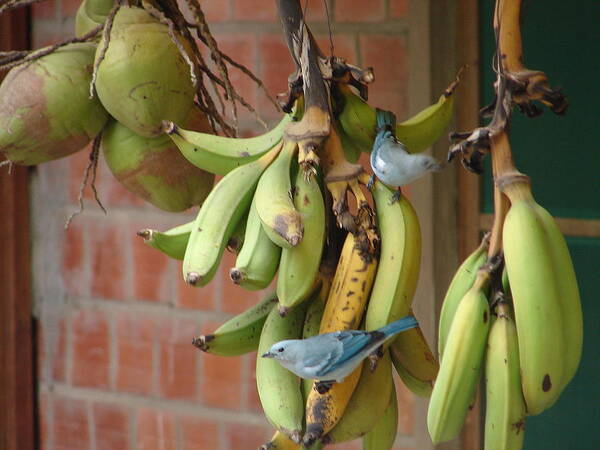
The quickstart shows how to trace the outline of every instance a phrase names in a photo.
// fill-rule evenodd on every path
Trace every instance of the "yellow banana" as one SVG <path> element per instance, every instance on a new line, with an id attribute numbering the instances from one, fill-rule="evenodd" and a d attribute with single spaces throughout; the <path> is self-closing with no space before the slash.
<path id="1" fill-rule="evenodd" d="M 480 370 L 483 359 L 490 322 L 490 313 L 486 293 L 489 282 L 489 273 L 480 271 L 474 284 L 460 302 L 451 326 L 445 351 L 444 358 L 441 362 L 439 373 L 431 394 L 427 418 L 429 433 L 434 444 L 452 439 L 457 436 L 462 427 L 480 377 Z"/>
<path id="2" fill-rule="evenodd" d="M 256 366 L 256 377 L 258 392 L 263 409 L 268 420 L 274 427 L 298 444 L 301 438 L 304 412 L 304 401 L 301 389 L 300 378 L 280 365 L 277 361 L 271 358 L 262 358 L 261 355 L 268 351 L 273 344 L 282 340 L 291 339 L 297 339 L 301 337 L 306 308 L 303 303 L 290 311 L 287 316 L 281 318 L 276 307 L 271 311 L 266 320 L 261 335 L 258 350 Z"/>
<path id="3" fill-rule="evenodd" d="M 404 144 L 410 153 L 416 153 L 424 151 L 437 141 L 445 131 L 452 117 L 454 93 L 457 82 L 455 81 L 447 88 L 438 101 L 404 122 L 397 124 L 395 134 L 398 140 Z M 364 152 L 371 152 L 376 133 L 376 119 L 375 110 L 371 107 L 357 95 L 352 90 L 348 85 L 340 84 L 339 89 L 343 97 L 343 108 L 338 117 L 343 133 L 344 142 L 351 141 L 349 156 L 355 153 L 354 146 Z"/>
<path id="4" fill-rule="evenodd" d="M 212 279 L 217 269 L 223 252 L 231 235 L 241 219 L 248 209 L 258 180 L 265 169 L 277 155 L 280 148 L 274 148 L 273 150 L 254 162 L 240 167 L 231 172 L 220 181 L 213 189 L 201 207 L 193 226 L 183 260 L 183 272 L 184 280 L 189 284 L 196 286 L 204 286 Z"/>
<path id="5" fill-rule="evenodd" d="M 484 445 L 484 450 L 520 450 L 523 446 L 526 408 L 521 385 L 517 331 L 510 312 L 510 307 L 504 303 L 499 303 L 496 309 L 497 318 L 493 320 L 488 338 L 485 369 L 486 389 L 486 405 Z"/>
<path id="6" fill-rule="evenodd" d="M 268 236 L 274 243 L 283 248 L 288 248 L 298 245 L 303 235 L 303 227 L 301 214 L 295 209 L 292 199 L 292 189 L 290 177 L 290 172 L 294 157 L 298 148 L 297 143 L 292 141 L 284 141 L 280 155 L 264 173 L 258 183 L 255 195 L 256 207 L 264 229 Z"/>
<path id="7" fill-rule="evenodd" d="M 478 248 L 467 257 L 459 267 L 454 276 L 449 286 L 443 302 L 440 314 L 438 341 L 438 349 L 440 361 L 442 360 L 445 346 L 447 341 L 448 334 L 458 305 L 465 294 L 472 286 L 476 278 L 478 269 L 486 262 L 489 243 L 489 234 L 486 234 Z"/>
<path id="8" fill-rule="evenodd" d="M 259 158 L 281 142 L 284 128 L 292 121 L 292 115 L 285 115 L 276 127 L 262 135 L 249 138 L 233 138 L 182 129 L 171 122 L 165 122 L 165 131 L 177 146 L 184 157 L 193 165 L 209 172 L 220 175 L 225 175 L 235 168 L 253 161 Z"/>
<path id="9" fill-rule="evenodd" d="M 369 369 L 369 361 L 365 361 L 366 366 L 362 369 L 360 378 L 343 415 L 335 426 L 322 440 L 324 444 L 338 443 L 356 439 L 368 433 L 383 415 L 390 401 L 393 385 L 392 366 L 389 352 L 385 351 L 384 356 L 379 360 L 374 372 Z"/>
<path id="10" fill-rule="evenodd" d="M 377 265 L 377 260 L 374 254 L 368 252 L 371 248 L 366 231 L 360 230 L 355 236 L 349 232 L 346 238 L 334 277 L 320 327 L 320 333 L 351 329 L 358 329 L 372 285 Z M 331 430 L 340 419 L 344 412 L 360 376 L 362 366 L 360 366 L 340 383 L 334 383 L 326 393 L 320 394 L 313 388 L 309 394 L 306 407 L 306 432 L 302 443 L 308 446 Z"/>
<path id="11" fill-rule="evenodd" d="M 435 381 L 439 370 L 439 364 L 429 346 L 421 329 L 419 326 L 399 334 L 389 347 L 396 361 L 413 377 L 419 380 L 427 382 L 431 384 Z M 414 315 L 411 309 L 410 314 Z"/>
<path id="12" fill-rule="evenodd" d="M 396 392 L 394 384 L 392 382 L 392 390 L 388 405 L 384 412 L 370 432 L 363 437 L 363 450 L 389 450 L 393 447 L 398 427 L 398 406 Z"/>
<path id="13" fill-rule="evenodd" d="M 325 238 L 325 210 L 324 201 L 318 181 L 314 176 L 306 177 L 302 170 L 299 169 L 293 191 L 293 200 L 295 208 L 301 215 L 304 229 L 304 237 L 299 244 L 291 248 L 284 248 L 281 253 L 280 268 L 277 283 L 277 293 L 279 300 L 280 313 L 284 313 L 288 309 L 305 300 L 314 289 L 318 274 Z"/>
<path id="14" fill-rule="evenodd" d="M 569 350 L 566 337 L 565 316 L 561 297 L 565 291 L 565 287 L 561 287 L 562 275 L 557 272 L 557 267 L 554 261 L 555 252 L 544 223 L 539 216 L 539 209 L 532 196 L 527 182 L 515 182 L 503 188 L 511 203 L 503 228 L 503 245 L 506 265 L 513 300 L 518 337 L 523 392 L 529 414 L 539 414 L 555 402 L 566 384 L 567 372 L 565 355 Z"/>
<path id="15" fill-rule="evenodd" d="M 397 373 L 405 386 L 416 395 L 420 397 L 430 397 L 433 387 L 433 381 L 424 381 L 416 378 L 410 374 L 398 360 L 396 357 L 397 353 L 393 351 L 393 346 L 390 346 L 390 352 L 392 357 L 392 361 Z"/>
<path id="16" fill-rule="evenodd" d="M 260 447 L 259 450 L 301 450 L 301 446 L 297 443 L 293 441 L 283 433 L 277 430 L 270 441 Z"/>
<path id="17" fill-rule="evenodd" d="M 377 180 L 372 189 L 373 195 L 376 204 L 377 224 L 381 238 L 381 252 L 379 265 L 366 315 L 366 330 L 374 330 L 407 315 L 409 311 L 418 280 L 421 254 L 421 236 L 419 222 L 415 212 L 407 198 L 403 195 L 398 201 L 390 202 L 394 192 Z"/>
<path id="18" fill-rule="evenodd" d="M 224 356 L 236 356 L 257 350 L 262 329 L 267 317 L 277 302 L 277 298 L 274 292 L 270 292 L 262 301 L 251 307 L 242 313 L 232 318 L 219 327 L 212 334 L 202 335 L 193 339 L 193 345 L 208 353 Z"/>
<path id="19" fill-rule="evenodd" d="M 246 225 L 246 231 L 244 237 L 244 243 L 236 259 L 235 267 L 230 270 L 230 276 L 233 282 L 249 290 L 257 290 L 266 288 L 272 281 L 279 265 L 281 252 L 281 248 L 274 244 L 266 234 L 264 230 L 256 208 L 256 202 L 254 199 L 251 204 Z"/>

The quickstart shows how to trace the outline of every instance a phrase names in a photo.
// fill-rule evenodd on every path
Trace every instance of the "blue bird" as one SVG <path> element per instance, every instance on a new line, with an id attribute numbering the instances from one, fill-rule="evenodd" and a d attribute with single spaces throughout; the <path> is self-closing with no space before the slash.
<path id="1" fill-rule="evenodd" d="M 430 171 L 440 171 L 444 166 L 431 156 L 420 154 L 410 154 L 405 146 L 395 138 L 396 118 L 392 112 L 376 109 L 377 132 L 370 158 L 370 163 L 375 176 L 385 184 L 392 187 L 400 187 L 410 183 Z M 374 177 L 370 183 L 374 182 Z"/>
<path id="2" fill-rule="evenodd" d="M 373 331 L 366 331 L 352 330 L 332 332 L 318 335 L 305 339 L 286 340 L 275 343 L 262 357 L 275 359 L 284 367 L 300 377 L 320 381 L 321 385 L 316 389 L 323 393 L 327 391 L 333 382 L 340 382 L 356 368 L 363 360 L 374 352 L 388 339 L 403 331 L 416 327 L 418 323 L 414 317 L 406 316 L 383 327 Z"/>

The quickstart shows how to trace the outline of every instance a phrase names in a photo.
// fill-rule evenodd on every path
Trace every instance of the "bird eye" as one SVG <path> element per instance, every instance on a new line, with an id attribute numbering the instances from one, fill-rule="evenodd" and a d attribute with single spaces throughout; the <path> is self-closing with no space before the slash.
<path id="1" fill-rule="evenodd" d="M 283 352 L 284 350 L 284 348 L 280 348 L 279 347 L 278 352 Z"/>

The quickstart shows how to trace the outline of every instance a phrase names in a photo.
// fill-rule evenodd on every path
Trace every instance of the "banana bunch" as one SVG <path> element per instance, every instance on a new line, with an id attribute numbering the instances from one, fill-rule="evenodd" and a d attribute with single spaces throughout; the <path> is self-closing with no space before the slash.
<path id="1" fill-rule="evenodd" d="M 195 220 L 163 232 L 150 228 L 137 232 L 148 245 L 181 262 L 184 281 L 193 286 L 205 286 L 214 277 L 226 248 L 236 254 L 235 265 L 228 270 L 232 282 L 248 290 L 274 289 L 260 302 L 227 321 L 211 333 L 195 337 L 193 344 L 203 351 L 229 357 L 258 350 L 256 370 L 257 389 L 267 419 L 276 431 L 264 448 L 320 448 L 326 444 L 364 438 L 365 448 L 387 449 L 393 444 L 397 425 L 397 403 L 392 371 L 396 370 L 410 389 L 419 395 L 428 396 L 440 367 L 420 329 L 411 330 L 389 343 L 344 380 L 324 390 L 284 369 L 278 362 L 259 356 L 279 340 L 301 338 L 337 330 L 378 328 L 411 313 L 411 306 L 418 279 L 421 256 L 421 233 L 418 217 L 408 199 L 378 181 L 369 184 L 369 177 L 350 155 L 355 150 L 369 152 L 375 136 L 374 110 L 366 104 L 356 103 L 356 95 L 345 85 L 332 81 L 340 95 L 331 97 L 333 115 L 329 134 L 316 147 L 306 139 L 294 139 L 291 127 L 301 128 L 308 119 L 300 97 L 292 113 L 285 115 L 275 127 L 262 135 L 241 139 L 218 136 L 186 129 L 173 122 L 164 122 L 162 127 L 187 161 L 204 171 L 222 176 L 199 209 Z M 448 122 L 452 99 L 450 90 L 439 102 L 397 128 L 405 130 L 410 150 L 420 151 L 437 139 Z M 349 119 L 355 115 L 373 115 L 372 129 Z"/>
<path id="2" fill-rule="evenodd" d="M 501 241 L 496 245 L 503 250 L 504 271 L 500 271 L 498 258 L 488 257 L 489 236 L 485 236 L 480 246 L 461 264 L 448 289 L 440 315 L 438 348 L 441 362 L 439 374 L 432 391 L 428 414 L 428 426 L 433 443 L 451 440 L 459 434 L 470 405 L 474 402 L 479 381 L 483 377 L 485 381 L 485 450 L 517 450 L 523 447 L 525 416 L 538 414 L 553 405 L 576 372 L 581 356 L 583 333 L 582 314 L 576 277 L 566 243 L 553 218 L 532 196 L 528 177 L 518 173 L 512 173 L 500 179 L 499 187 L 511 203 L 502 225 Z"/>

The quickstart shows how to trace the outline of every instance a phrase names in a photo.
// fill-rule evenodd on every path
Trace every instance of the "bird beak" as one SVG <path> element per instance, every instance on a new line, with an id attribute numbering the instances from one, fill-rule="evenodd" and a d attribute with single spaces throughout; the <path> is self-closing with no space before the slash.
<path id="1" fill-rule="evenodd" d="M 261 355 L 263 356 L 261 357 L 266 358 L 272 358 L 275 356 L 272 353 L 268 352 L 265 353 Z"/>

